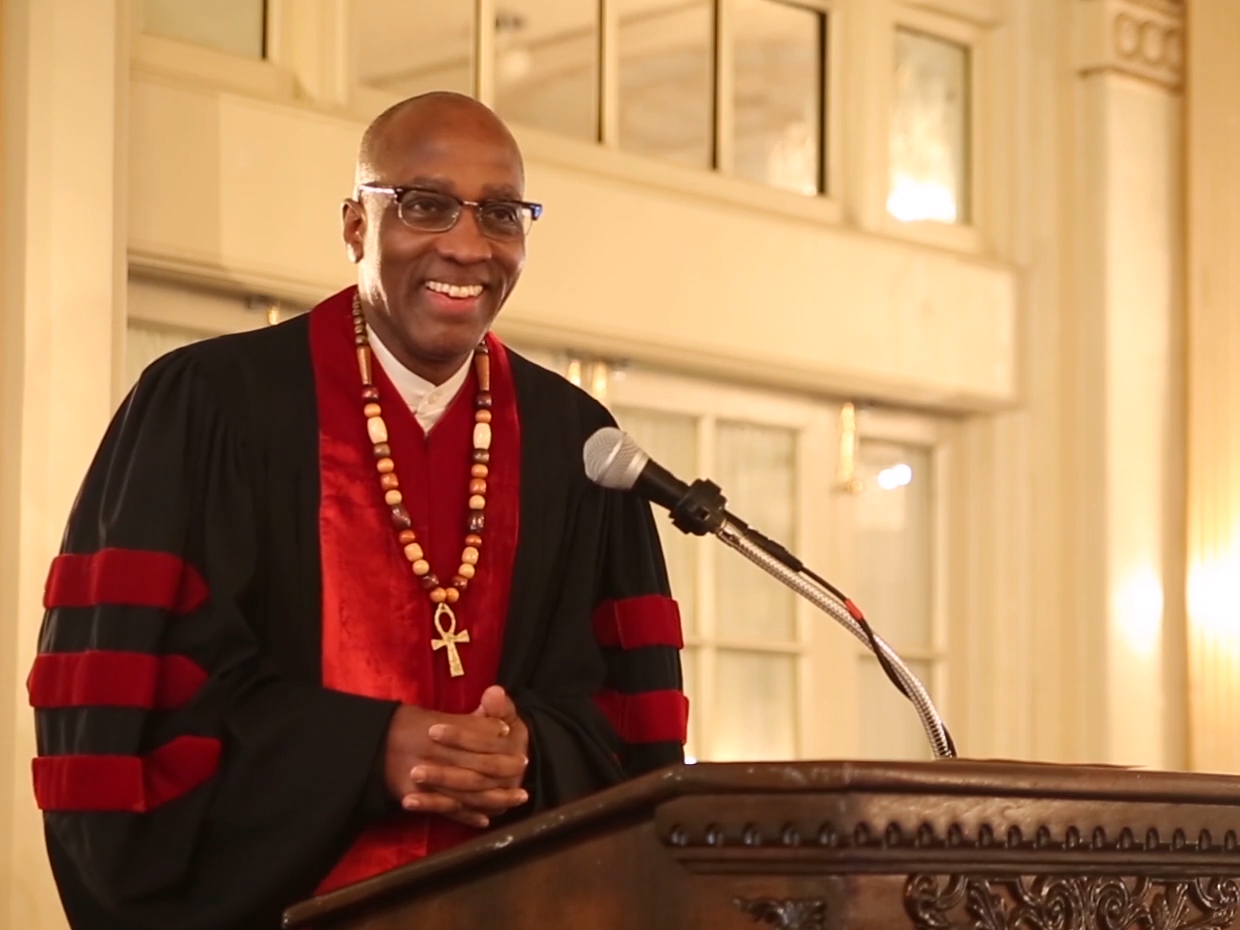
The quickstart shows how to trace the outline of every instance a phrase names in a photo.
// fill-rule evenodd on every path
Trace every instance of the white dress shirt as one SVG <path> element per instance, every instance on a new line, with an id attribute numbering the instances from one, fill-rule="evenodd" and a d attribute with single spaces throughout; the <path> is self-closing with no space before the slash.
<path id="1" fill-rule="evenodd" d="M 393 355 L 368 326 L 368 337 L 373 355 L 419 422 L 424 432 L 428 434 L 446 411 L 466 381 L 473 358 L 472 353 L 455 373 L 441 385 L 435 385 L 407 368 Z"/>

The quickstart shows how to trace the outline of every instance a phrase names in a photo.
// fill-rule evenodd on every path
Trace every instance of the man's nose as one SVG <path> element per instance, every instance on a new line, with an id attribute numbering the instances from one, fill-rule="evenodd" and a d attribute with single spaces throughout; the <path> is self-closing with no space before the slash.
<path id="1" fill-rule="evenodd" d="M 481 231 L 474 208 L 466 205 L 452 228 L 440 235 L 437 240 L 436 247 L 442 256 L 462 264 L 478 263 L 490 259 L 492 255 L 492 243 Z"/>

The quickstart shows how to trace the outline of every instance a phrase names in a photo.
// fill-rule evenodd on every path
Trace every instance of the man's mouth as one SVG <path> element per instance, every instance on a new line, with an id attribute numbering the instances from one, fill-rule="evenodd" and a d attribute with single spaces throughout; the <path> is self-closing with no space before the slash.
<path id="1" fill-rule="evenodd" d="M 456 299 L 466 299 L 478 297 L 482 292 L 484 288 L 482 284 L 457 285 L 436 281 L 428 281 L 425 286 L 432 291 Z"/>

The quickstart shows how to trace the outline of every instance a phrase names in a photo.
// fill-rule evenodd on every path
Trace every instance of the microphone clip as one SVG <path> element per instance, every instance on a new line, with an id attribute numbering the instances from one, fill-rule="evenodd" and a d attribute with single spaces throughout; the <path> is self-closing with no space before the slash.
<path id="1" fill-rule="evenodd" d="M 728 516 L 725 508 L 726 499 L 719 486 L 709 480 L 697 479 L 690 485 L 688 491 L 671 510 L 673 525 L 683 532 L 700 536 L 716 533 L 722 526 Z"/>

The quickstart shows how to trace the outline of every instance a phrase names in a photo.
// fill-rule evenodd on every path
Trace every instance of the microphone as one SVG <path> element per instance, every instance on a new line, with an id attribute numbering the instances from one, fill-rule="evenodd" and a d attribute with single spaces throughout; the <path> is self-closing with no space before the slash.
<path id="1" fill-rule="evenodd" d="M 597 485 L 609 489 L 629 492 L 671 511 L 673 524 L 683 532 L 695 535 L 712 534 L 835 619 L 874 653 L 885 673 L 915 707 L 936 758 L 955 758 L 956 747 L 925 687 L 887 643 L 872 630 L 859 608 L 842 592 L 808 568 L 787 549 L 753 529 L 726 510 L 726 499 L 718 485 L 704 479 L 688 484 L 654 461 L 631 437 L 616 427 L 603 427 L 590 436 L 582 448 L 586 476 Z"/>
<path id="2" fill-rule="evenodd" d="M 708 480 L 698 480 L 688 484 L 657 463 L 626 433 L 616 427 L 605 427 L 596 431 L 585 443 L 583 453 L 586 475 L 595 483 L 606 488 L 631 492 L 670 511 L 673 524 L 683 532 L 695 535 L 718 534 L 726 530 L 746 539 L 795 572 L 804 571 L 804 564 L 784 547 L 760 533 L 726 510 L 726 499 L 718 485 Z"/>

